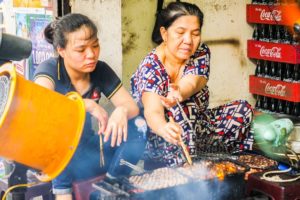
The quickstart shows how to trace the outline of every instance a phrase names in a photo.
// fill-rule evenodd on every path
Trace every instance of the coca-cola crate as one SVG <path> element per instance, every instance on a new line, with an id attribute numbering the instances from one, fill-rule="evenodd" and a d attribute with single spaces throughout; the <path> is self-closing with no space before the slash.
<path id="1" fill-rule="evenodd" d="M 250 75 L 250 79 L 249 83 L 250 83 L 249 87 L 250 93 L 269 97 L 285 100 L 293 102 L 300 102 L 300 83 L 296 83 L 280 81 L 261 77 L 257 77 L 253 75 Z"/>
<path id="2" fill-rule="evenodd" d="M 247 45 L 247 56 L 250 58 L 266 60 L 278 62 L 283 62 L 287 63 L 296 64 L 300 63 L 300 45 L 281 44 L 281 43 L 266 42 L 254 40 L 248 40 Z"/>
<path id="3" fill-rule="evenodd" d="M 289 25 L 289 20 L 287 15 L 284 15 L 284 12 L 290 8 L 293 8 L 294 5 L 263 5 L 247 4 L 246 10 L 247 14 L 247 22 L 249 23 L 253 23 L 272 24 L 285 25 Z"/>

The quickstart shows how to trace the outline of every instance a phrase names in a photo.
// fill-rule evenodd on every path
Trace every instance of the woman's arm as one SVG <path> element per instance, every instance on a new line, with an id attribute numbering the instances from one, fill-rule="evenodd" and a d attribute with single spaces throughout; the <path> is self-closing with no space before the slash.
<path id="1" fill-rule="evenodd" d="M 165 121 L 164 108 L 160 101 L 160 96 L 157 94 L 150 92 L 144 92 L 142 96 L 142 100 L 144 107 L 144 115 L 146 119 L 148 126 L 158 135 L 162 137 L 167 141 L 173 144 L 178 144 L 179 140 L 179 137 L 181 133 L 181 129 L 179 125 L 177 123 L 173 122 L 169 122 Z"/>
<path id="2" fill-rule="evenodd" d="M 194 53 L 193 57 L 192 64 L 189 64 L 188 70 L 186 75 L 183 76 L 180 80 L 175 83 L 175 90 L 171 88 L 171 89 L 167 97 L 168 98 L 162 97 L 161 99 L 164 106 L 168 107 L 172 107 L 177 104 L 175 98 L 179 100 L 179 101 L 183 101 L 187 99 L 204 88 L 206 85 L 209 77 L 210 69 L 210 51 L 207 45 L 203 43 L 202 43 L 198 50 Z"/>
<path id="3" fill-rule="evenodd" d="M 83 99 L 85 107 L 86 112 L 89 112 L 91 115 L 97 119 L 99 128 L 98 133 L 99 134 L 100 134 L 104 132 L 107 126 L 108 118 L 108 114 L 104 109 L 103 107 L 102 107 L 97 103 L 93 100 L 91 99 Z"/>
<path id="4" fill-rule="evenodd" d="M 139 109 L 137 105 L 127 90 L 122 86 L 110 99 L 115 107 L 115 109 L 110 116 L 108 121 L 107 126 L 104 132 L 104 139 L 105 143 L 109 138 L 111 134 L 111 146 L 114 147 L 116 143 L 118 146 L 121 144 L 122 140 L 125 141 L 127 140 L 127 136 L 128 134 L 127 130 L 128 126 L 127 124 L 129 119 L 133 118 L 139 114 Z"/>
<path id="5" fill-rule="evenodd" d="M 180 102 L 181 102 L 187 99 L 204 88 L 207 82 L 207 79 L 202 76 L 192 75 L 191 74 L 185 76 L 181 79 L 179 80 L 178 84 L 170 84 L 170 88 L 167 97 L 165 97 L 161 96 L 160 99 L 163 105 L 167 108 L 168 108 L 172 107 L 176 105 L 176 99 Z"/>
<path id="6" fill-rule="evenodd" d="M 130 119 L 137 116 L 139 113 L 139 109 L 137 105 L 134 100 L 124 86 L 120 87 L 117 92 L 112 96 L 110 100 L 111 100 L 116 109 L 123 109 L 123 111 L 127 113 L 127 118 Z"/>
<path id="7" fill-rule="evenodd" d="M 45 77 L 44 77 L 40 76 L 42 77 L 37 77 L 34 81 L 35 83 L 43 87 L 47 88 L 51 90 L 54 90 L 55 88 L 54 84 L 53 83 L 49 78 Z"/>
<path id="8" fill-rule="evenodd" d="M 207 79 L 202 76 L 194 75 L 190 75 L 192 74 L 184 76 L 182 79 L 179 80 L 178 85 L 178 89 L 180 94 L 182 98 L 181 101 L 183 101 L 187 99 L 204 88 L 207 83 Z"/>

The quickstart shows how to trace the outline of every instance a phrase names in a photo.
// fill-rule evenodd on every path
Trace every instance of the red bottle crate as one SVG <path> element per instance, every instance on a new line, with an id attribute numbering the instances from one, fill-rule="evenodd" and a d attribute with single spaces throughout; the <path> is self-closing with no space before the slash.
<path id="1" fill-rule="evenodd" d="M 294 64 L 300 63 L 300 45 L 296 45 L 276 43 L 270 42 L 265 42 L 253 40 L 248 40 L 247 45 L 247 56 L 250 58 L 266 60 L 278 62 L 282 62 Z"/>
<path id="2" fill-rule="evenodd" d="M 270 24 L 289 25 L 288 20 L 284 14 L 283 10 L 285 10 L 289 5 L 282 6 L 278 5 L 279 6 L 266 5 L 262 5 L 248 4 L 246 8 L 247 16 L 247 22 L 250 23 L 255 23 Z"/>
<path id="3" fill-rule="evenodd" d="M 257 77 L 254 75 L 250 75 L 249 85 L 249 89 L 250 93 L 265 96 L 279 99 L 286 100 L 293 102 L 300 102 L 300 83 L 292 83 L 288 82 L 269 79 L 267 78 Z"/>

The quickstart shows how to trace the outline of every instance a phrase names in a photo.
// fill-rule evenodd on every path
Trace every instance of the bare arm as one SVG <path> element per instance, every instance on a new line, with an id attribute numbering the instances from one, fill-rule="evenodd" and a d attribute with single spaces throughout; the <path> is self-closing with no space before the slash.
<path id="1" fill-rule="evenodd" d="M 53 87 L 55 87 L 53 83 L 49 78 L 45 77 L 39 77 L 35 79 L 34 82 L 39 85 L 43 87 L 47 88 L 51 90 L 52 90 L 56 89 Z"/>
<path id="2" fill-rule="evenodd" d="M 181 129 L 179 125 L 177 123 L 173 122 L 168 122 L 165 120 L 164 109 L 163 105 L 161 104 L 160 97 L 159 95 L 151 92 L 144 92 L 142 96 L 142 100 L 144 107 L 144 114 L 147 122 L 150 128 L 158 135 L 162 137 L 167 141 L 174 144 L 178 144 L 179 138 L 180 133 L 181 135 Z"/>
<path id="3" fill-rule="evenodd" d="M 137 105 L 134 100 L 124 86 L 122 86 L 110 99 L 115 107 L 116 107 L 116 109 L 120 108 L 125 109 L 123 110 L 127 112 L 127 116 L 129 120 L 130 119 L 137 116 L 139 113 L 139 109 Z"/>
<path id="4" fill-rule="evenodd" d="M 183 101 L 190 97 L 204 88 L 207 83 L 207 79 L 202 76 L 194 75 L 187 75 L 183 77 L 183 78 L 179 80 L 178 85 L 180 93 L 182 97 L 182 100 L 180 101 Z"/>
<path id="5" fill-rule="evenodd" d="M 176 99 L 177 99 L 181 102 L 187 99 L 196 93 L 203 89 L 207 82 L 207 79 L 201 76 L 193 75 L 187 75 L 183 77 L 183 78 L 179 80 L 177 84 L 171 84 L 170 86 L 170 90 L 167 97 L 165 97 L 161 96 L 160 98 L 163 105 L 167 108 L 172 107 L 176 105 Z"/>
<path id="6" fill-rule="evenodd" d="M 111 134 L 111 146 L 114 147 L 116 143 L 118 146 L 121 144 L 122 140 L 125 141 L 127 140 L 127 136 L 128 134 L 127 130 L 128 126 L 128 119 L 132 118 L 138 115 L 139 111 L 139 109 L 137 105 L 127 90 L 122 86 L 112 97 L 111 100 L 115 107 L 116 107 L 114 111 L 112 113 L 108 121 L 107 127 L 104 133 L 105 137 L 104 138 L 105 143 L 109 138 Z"/>

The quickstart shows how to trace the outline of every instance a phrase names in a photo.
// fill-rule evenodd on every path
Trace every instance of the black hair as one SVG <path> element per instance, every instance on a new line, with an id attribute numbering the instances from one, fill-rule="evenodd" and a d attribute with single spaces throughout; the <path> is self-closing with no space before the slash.
<path id="1" fill-rule="evenodd" d="M 163 42 L 162 35 L 161 37 L 160 31 L 160 27 L 163 27 L 167 29 L 172 25 L 175 20 L 182 16 L 188 16 L 190 15 L 195 16 L 198 18 L 200 25 L 200 32 L 203 24 L 203 20 L 204 16 L 203 13 L 197 5 L 185 2 L 172 2 L 168 4 L 166 8 L 162 9 L 158 14 L 157 12 L 157 23 L 158 23 L 154 29 L 152 35 L 152 40 L 157 44 L 159 44 Z"/>
<path id="2" fill-rule="evenodd" d="M 96 37 L 97 35 L 98 30 L 96 26 L 93 21 L 88 18 L 87 16 L 77 13 L 70 13 L 49 23 L 44 30 L 44 34 L 46 41 L 53 45 L 54 49 L 58 47 L 65 48 L 67 44 L 68 41 L 67 34 L 76 31 L 82 27 L 83 26 L 85 26 L 90 29 L 91 33 L 90 38 Z"/>

